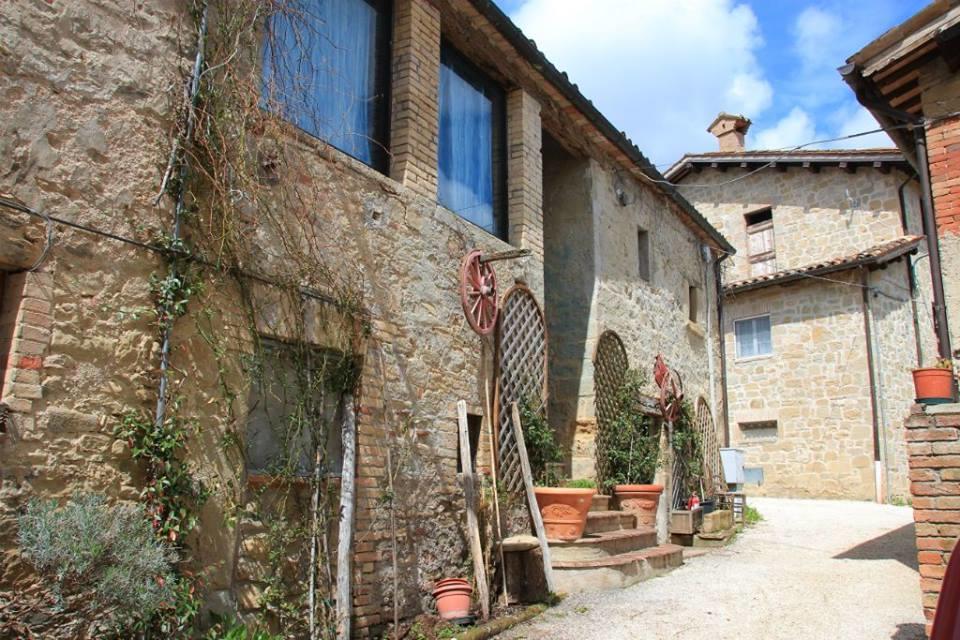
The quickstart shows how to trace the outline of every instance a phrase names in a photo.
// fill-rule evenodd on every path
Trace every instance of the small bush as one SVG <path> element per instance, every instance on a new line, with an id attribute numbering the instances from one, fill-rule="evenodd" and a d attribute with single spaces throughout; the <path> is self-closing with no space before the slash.
<path id="1" fill-rule="evenodd" d="M 584 478 L 574 479 L 566 481 L 563 485 L 567 488 L 578 488 L 587 489 L 596 488 L 597 485 L 595 480 Z"/>
<path id="2" fill-rule="evenodd" d="M 746 524 L 751 525 L 756 524 L 764 519 L 762 515 L 757 509 L 751 506 L 746 506 L 744 514 L 744 520 Z"/>
<path id="3" fill-rule="evenodd" d="M 44 576 L 52 579 L 54 594 L 61 608 L 68 611 L 67 600 L 80 609 L 74 614 L 97 613 L 94 620 L 109 626 L 124 627 L 148 618 L 175 599 L 175 580 L 171 570 L 177 555 L 168 545 L 155 536 L 142 506 L 128 505 L 109 506 L 102 495 L 81 495 L 61 508 L 53 501 L 32 500 L 19 520 L 19 544 L 31 564 Z"/>
<path id="4" fill-rule="evenodd" d="M 559 486 L 560 480 L 550 469 L 550 463 L 559 462 L 562 458 L 562 450 L 556 441 L 554 432 L 547 423 L 542 411 L 535 408 L 530 401 L 525 401 L 520 404 L 519 409 L 521 424 L 534 482 L 540 486 Z"/>

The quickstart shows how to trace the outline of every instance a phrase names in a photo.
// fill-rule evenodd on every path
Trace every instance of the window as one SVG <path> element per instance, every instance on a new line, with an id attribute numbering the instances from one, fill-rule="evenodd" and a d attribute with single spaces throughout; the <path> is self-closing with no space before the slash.
<path id="1" fill-rule="evenodd" d="M 735 321 L 736 352 L 738 358 L 748 358 L 772 354 L 771 324 L 769 315 L 751 318 Z"/>
<path id="2" fill-rule="evenodd" d="M 264 339 L 262 343 L 262 361 L 255 371 L 250 392 L 246 434 L 247 466 L 248 473 L 270 475 L 285 472 L 300 476 L 312 476 L 319 444 L 321 471 L 324 475 L 339 475 L 342 466 L 340 394 L 330 390 L 331 371 L 341 362 L 342 355 L 334 352 Z M 314 440 L 324 434 L 326 442 L 320 443 Z"/>
<path id="3" fill-rule="evenodd" d="M 778 425 L 776 420 L 769 421 L 747 422 L 739 423 L 742 436 L 745 441 L 768 440 L 776 440 L 778 435 Z"/>
<path id="4" fill-rule="evenodd" d="M 756 276 L 774 273 L 777 269 L 776 260 L 774 231 L 772 215 L 772 209 L 768 208 L 763 210 L 751 213 L 745 216 L 747 236 L 748 258 L 751 265 L 751 275 Z"/>
<path id="5" fill-rule="evenodd" d="M 502 239 L 506 239 L 506 218 L 505 95 L 502 89 L 487 78 L 467 60 L 445 43 L 441 49 L 439 110 L 440 114 L 438 149 L 439 187 L 439 200 L 441 204 L 460 216 Z"/>
<path id="6" fill-rule="evenodd" d="M 688 321 L 695 323 L 699 322 L 699 304 L 700 292 L 697 286 L 692 285 L 688 287 Z"/>
<path id="7" fill-rule="evenodd" d="M 388 0 L 306 0 L 288 6 L 273 15 L 268 25 L 264 50 L 264 102 L 266 107 L 310 134 L 379 170 L 386 170 L 386 158 L 391 20 Z"/>
<path id="8" fill-rule="evenodd" d="M 650 260 L 649 235 L 647 230 L 639 229 L 637 237 L 638 255 L 638 274 L 641 279 L 648 282 L 650 281 Z"/>

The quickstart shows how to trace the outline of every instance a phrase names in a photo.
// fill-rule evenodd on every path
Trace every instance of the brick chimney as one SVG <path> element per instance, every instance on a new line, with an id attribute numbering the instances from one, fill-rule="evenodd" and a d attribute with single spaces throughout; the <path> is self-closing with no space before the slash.
<path id="1" fill-rule="evenodd" d="M 706 130 L 718 138 L 720 151 L 736 153 L 745 151 L 744 138 L 752 122 L 744 116 L 721 112 Z"/>

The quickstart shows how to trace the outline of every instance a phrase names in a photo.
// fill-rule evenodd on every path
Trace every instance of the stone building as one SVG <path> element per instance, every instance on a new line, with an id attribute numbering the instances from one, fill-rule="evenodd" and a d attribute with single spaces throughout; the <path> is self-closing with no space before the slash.
<path id="1" fill-rule="evenodd" d="M 654 181 L 662 176 L 488 0 L 334 0 L 329 13 L 269 11 L 270 3 L 213 1 L 208 20 L 182 3 L 109 1 L 40 4 L 17 0 L 0 17 L 0 149 L 6 162 L 0 175 L 2 406 L 0 441 L 0 588 L 18 590 L 33 579 L 15 541 L 16 515 L 32 497 L 65 500 L 82 491 L 135 502 L 155 472 L 136 459 L 115 429 L 151 428 L 157 414 L 184 431 L 184 469 L 209 493 L 185 542 L 205 609 L 254 614 L 283 591 L 269 557 L 291 557 L 281 534 L 287 507 L 309 503 L 310 473 L 321 473 L 324 497 L 339 487 L 341 395 L 356 383 L 357 460 L 352 582 L 353 634 L 375 637 L 391 619 L 394 603 L 403 619 L 430 607 L 429 586 L 438 578 L 468 571 L 458 470 L 457 400 L 465 400 L 475 429 L 484 414 L 492 348 L 466 324 L 458 290 L 462 257 L 473 248 L 489 253 L 526 248 L 528 257 L 495 263 L 501 288 L 524 282 L 544 307 L 550 334 L 550 420 L 571 451 L 576 427 L 592 418 L 591 348 L 600 330 L 620 331 L 636 367 L 649 366 L 658 351 L 683 373 L 690 396 L 718 397 L 715 263 L 733 248 L 679 193 Z M 278 384 L 294 379 L 312 419 L 283 443 L 267 427 L 271 412 L 291 424 L 298 406 Z M 489 469 L 490 452 L 480 437 L 479 465 Z M 345 362 L 349 385 L 334 376 Z M 205 55 L 194 71 L 199 41 Z M 576 474 L 591 472 L 581 459 Z"/>
<path id="2" fill-rule="evenodd" d="M 871 112 L 888 132 L 907 160 L 920 173 L 922 185 L 930 191 L 921 201 L 927 209 L 924 224 L 935 260 L 929 266 L 934 270 L 938 331 L 941 356 L 951 357 L 951 346 L 960 346 L 960 185 L 960 58 L 960 4 L 955 0 L 936 0 L 905 22 L 893 28 L 852 56 L 839 71 L 856 94 L 858 101 Z"/>
<path id="3" fill-rule="evenodd" d="M 724 261 L 722 307 L 729 444 L 746 450 L 747 467 L 762 467 L 763 485 L 748 490 L 764 495 L 888 500 L 905 496 L 908 486 L 903 419 L 914 399 L 910 369 L 936 356 L 931 317 L 931 291 L 920 221 L 917 179 L 897 150 L 803 151 L 745 151 L 743 139 L 751 122 L 744 117 L 722 113 L 709 128 L 720 142 L 721 151 L 685 155 L 665 174 L 737 248 L 737 254 Z"/>

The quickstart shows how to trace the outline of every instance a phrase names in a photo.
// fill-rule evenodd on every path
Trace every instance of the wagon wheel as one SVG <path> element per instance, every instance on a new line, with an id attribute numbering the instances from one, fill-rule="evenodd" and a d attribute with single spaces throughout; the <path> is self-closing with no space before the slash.
<path id="1" fill-rule="evenodd" d="M 682 380 L 679 374 L 673 369 L 669 367 L 667 376 L 663 381 L 660 387 L 659 405 L 664 418 L 669 422 L 674 422 L 679 416 L 684 395 L 683 390 Z"/>
<path id="2" fill-rule="evenodd" d="M 463 259 L 460 272 L 460 291 L 462 307 L 469 325 L 477 333 L 483 336 L 488 335 L 494 330 L 499 312 L 498 304 L 496 274 L 491 264 L 481 262 L 481 250 L 472 250 Z"/>

